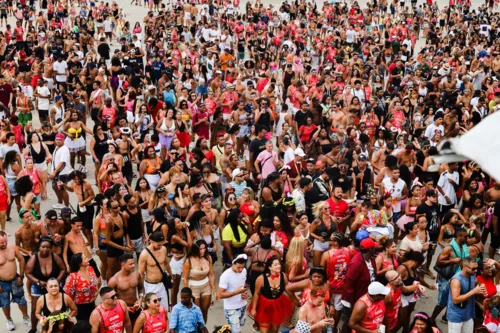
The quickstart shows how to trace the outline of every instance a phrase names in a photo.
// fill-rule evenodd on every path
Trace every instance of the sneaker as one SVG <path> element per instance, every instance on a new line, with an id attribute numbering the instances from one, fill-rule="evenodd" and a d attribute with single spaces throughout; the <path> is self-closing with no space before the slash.
<path id="1" fill-rule="evenodd" d="M 61 209 L 67 206 L 63 205 L 65 204 L 61 204 L 57 203 L 53 205 L 52 208 L 57 209 Z"/>
<path id="2" fill-rule="evenodd" d="M 16 328 L 15 324 L 14 324 L 13 320 L 7 320 L 7 321 L 6 325 L 8 330 L 11 331 L 15 330 Z"/>
<path id="3" fill-rule="evenodd" d="M 23 323 L 29 327 L 31 327 L 31 321 L 28 315 L 26 318 L 23 318 Z"/>

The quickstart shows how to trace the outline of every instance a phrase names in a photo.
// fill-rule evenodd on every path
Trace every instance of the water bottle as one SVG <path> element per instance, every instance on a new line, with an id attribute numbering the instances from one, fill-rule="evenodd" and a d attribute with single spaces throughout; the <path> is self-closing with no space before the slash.
<path id="1" fill-rule="evenodd" d="M 330 324 L 327 328 L 327 333 L 333 333 L 333 329 L 331 325 Z"/>

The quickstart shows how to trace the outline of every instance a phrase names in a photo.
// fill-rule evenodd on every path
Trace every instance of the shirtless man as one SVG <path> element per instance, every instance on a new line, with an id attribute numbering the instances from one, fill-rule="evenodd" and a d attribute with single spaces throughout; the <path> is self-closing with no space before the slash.
<path id="1" fill-rule="evenodd" d="M 373 157 L 371 162 L 374 172 L 374 174 L 378 174 L 385 166 L 385 161 L 387 156 L 391 154 L 394 150 L 395 148 L 394 143 L 390 142 L 389 141 L 386 148 L 379 149 L 375 155 Z"/>
<path id="2" fill-rule="evenodd" d="M 26 325 L 30 325 L 30 319 L 27 312 L 27 303 L 24 294 L 24 289 L 23 284 L 25 261 L 17 246 L 8 244 L 7 234 L 0 230 L 0 306 L 2 309 L 7 321 L 7 327 L 9 331 L 15 330 L 16 328 L 12 320 L 10 313 L 10 303 L 12 298 L 15 303 L 17 303 L 23 315 L 23 321 Z M 19 274 L 17 273 L 16 258 L 19 264 Z"/>
<path id="3" fill-rule="evenodd" d="M 83 223 L 80 218 L 77 216 L 71 219 L 71 231 L 65 235 L 64 242 L 63 255 L 63 259 L 67 269 L 67 271 L 70 271 L 69 266 L 69 259 L 72 258 L 68 256 L 68 250 L 70 250 L 72 255 L 78 253 L 82 253 L 82 256 L 88 259 L 90 265 L 94 270 L 99 279 L 101 275 L 96 262 L 92 258 L 91 254 L 87 247 L 87 242 L 82 233 Z"/>
<path id="4" fill-rule="evenodd" d="M 91 106 L 90 114 L 93 121 L 97 121 L 98 114 L 101 109 L 103 105 L 104 95 L 104 91 L 100 88 L 101 82 L 97 81 L 96 80 L 93 84 L 93 90 L 90 96 L 89 102 Z"/>
<path id="5" fill-rule="evenodd" d="M 94 206 L 91 204 L 95 196 L 94 192 L 90 183 L 85 181 L 85 176 L 82 171 L 75 170 L 68 176 L 68 180 L 72 180 L 72 186 L 68 186 L 67 184 L 63 184 L 63 186 L 66 190 L 70 192 L 74 192 L 77 196 L 78 200 L 77 215 L 82 219 L 83 223 L 83 232 L 90 245 L 93 249 L 93 239 L 92 232 L 94 216 Z"/>
<path id="6" fill-rule="evenodd" d="M 333 167 L 339 163 L 341 147 L 339 143 L 333 143 L 332 149 L 329 153 L 325 154 L 322 160 L 323 163 L 327 166 Z"/>
<path id="7" fill-rule="evenodd" d="M 39 237 L 37 237 L 37 242 L 42 237 L 49 237 L 53 239 L 54 243 L 52 250 L 55 254 L 61 255 L 62 253 L 64 242 L 64 238 L 66 233 L 64 221 L 58 220 L 57 213 L 54 209 L 48 210 L 43 221 L 40 221 L 38 225 Z"/>
<path id="8" fill-rule="evenodd" d="M 144 295 L 144 289 L 143 276 L 135 271 L 135 261 L 133 255 L 129 253 L 125 253 L 120 257 L 121 269 L 114 276 L 109 279 L 108 286 L 115 289 L 119 299 L 124 301 L 127 305 L 130 319 L 133 326 L 141 311 L 140 307 L 142 303 Z"/>
<path id="9" fill-rule="evenodd" d="M 48 83 L 48 87 L 51 93 L 51 99 L 55 98 L 54 97 L 54 92 L 53 87 L 54 79 L 53 79 L 55 74 L 53 66 L 53 62 L 51 58 L 47 57 L 45 60 L 43 79 L 44 80 Z"/>
<path id="10" fill-rule="evenodd" d="M 400 166 L 404 164 L 405 165 L 411 170 L 412 170 L 412 166 L 416 165 L 417 161 L 415 151 L 414 153 L 412 144 L 407 144 L 404 150 L 400 151 L 397 155 L 398 163 Z"/>
<path id="11" fill-rule="evenodd" d="M 311 296 L 308 300 L 304 305 L 300 307 L 298 321 L 297 325 L 302 327 L 307 325 L 309 329 L 307 331 L 311 333 L 321 333 L 324 327 L 335 324 L 333 318 L 325 318 L 326 316 L 324 303 L 325 297 L 325 292 L 323 288 L 317 287 L 313 287 L 311 290 Z M 297 330 L 292 330 L 292 333 L 297 333 Z"/>
<path id="12" fill-rule="evenodd" d="M 346 115 L 338 103 L 334 103 L 331 107 L 332 112 L 329 118 L 329 122 L 331 123 L 332 127 L 336 127 L 337 125 L 341 124 L 342 120 Z"/>
<path id="13" fill-rule="evenodd" d="M 37 233 L 39 233 L 37 225 L 32 223 L 33 221 L 33 216 L 30 211 L 26 210 L 21 210 L 19 214 L 23 224 L 21 226 L 15 233 L 15 242 L 26 263 L 31 256 L 35 252 L 37 247 L 36 245 Z"/>
<path id="14" fill-rule="evenodd" d="M 171 277 L 172 274 L 168 260 L 167 252 L 166 248 L 162 245 L 164 241 L 164 235 L 160 232 L 153 232 L 150 237 L 151 244 L 143 250 L 139 258 L 139 266 L 138 271 L 140 275 L 144 277 L 144 287 L 145 293 L 154 292 L 161 300 L 161 306 L 169 310 L 169 306 L 167 296 L 167 292 L 162 282 L 163 276 L 163 271 L 166 271 Z M 161 271 L 156 263 L 157 260 L 162 269 Z M 156 257 L 156 261 L 154 260 L 152 256 Z"/>

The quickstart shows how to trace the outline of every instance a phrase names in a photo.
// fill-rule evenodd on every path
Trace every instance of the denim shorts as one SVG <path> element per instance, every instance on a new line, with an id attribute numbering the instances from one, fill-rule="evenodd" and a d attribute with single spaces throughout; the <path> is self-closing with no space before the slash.
<path id="1" fill-rule="evenodd" d="M 446 307 L 448 304 L 449 295 L 450 291 L 450 281 L 443 279 L 439 274 L 437 278 L 438 286 L 438 295 L 437 304 L 442 307 Z"/>
<path id="2" fill-rule="evenodd" d="M 140 238 L 135 240 L 131 240 L 132 245 L 136 247 L 135 248 L 134 252 L 138 253 L 139 254 L 143 251 L 144 247 L 144 243 L 142 237 Z"/>
<path id="3" fill-rule="evenodd" d="M 0 308 L 10 308 L 10 303 L 12 302 L 16 303 L 20 306 L 26 305 L 27 302 L 24 296 L 24 286 L 17 286 L 17 279 L 13 279 L 12 281 L 0 281 L 0 285 L 3 290 L 0 294 Z"/>
<path id="4" fill-rule="evenodd" d="M 231 332 L 234 333 L 240 333 L 242 330 L 242 328 L 245 324 L 247 316 L 246 313 L 246 306 L 241 307 L 243 308 L 235 309 L 224 309 L 224 312 L 227 323 L 231 326 Z"/>
<path id="5" fill-rule="evenodd" d="M 33 283 L 31 285 L 31 295 L 35 297 L 38 297 L 42 296 L 42 287 L 37 284 Z"/>

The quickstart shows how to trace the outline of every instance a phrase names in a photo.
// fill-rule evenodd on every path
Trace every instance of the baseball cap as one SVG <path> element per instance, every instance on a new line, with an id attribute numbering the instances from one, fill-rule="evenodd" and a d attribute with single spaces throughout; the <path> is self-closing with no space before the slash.
<path id="1" fill-rule="evenodd" d="M 378 247 L 379 245 L 379 244 L 375 242 L 370 238 L 364 238 L 360 243 L 361 248 L 364 250 Z"/>
<path id="2" fill-rule="evenodd" d="M 242 172 L 241 169 L 237 168 L 233 170 L 232 175 L 232 179 L 234 180 L 236 176 L 237 176 Z"/>
<path id="3" fill-rule="evenodd" d="M 158 208 L 160 207 L 156 208 L 155 208 L 152 213 L 153 217 L 159 222 L 162 223 L 166 223 L 167 221 L 166 217 L 165 216 L 165 210 L 162 208 Z"/>
<path id="4" fill-rule="evenodd" d="M 155 242 L 160 242 L 164 241 L 164 237 L 162 233 L 163 232 L 158 231 L 151 233 L 150 240 L 151 240 Z"/>
<path id="5" fill-rule="evenodd" d="M 302 148 L 296 148 L 294 151 L 294 155 L 299 155 L 297 156 L 304 157 L 305 155 L 305 154 Z"/>
<path id="6" fill-rule="evenodd" d="M 61 215 L 64 214 L 71 214 L 72 212 L 70 208 L 68 207 L 63 207 L 61 210 Z"/>
<path id="7" fill-rule="evenodd" d="M 369 285 L 368 290 L 368 294 L 371 295 L 384 295 L 384 296 L 389 294 L 391 290 L 390 288 L 386 287 L 379 282 L 373 282 Z"/>
<path id="8" fill-rule="evenodd" d="M 437 194 L 435 190 L 434 189 L 430 189 L 426 191 L 426 196 L 428 197 L 432 197 L 437 196 Z"/>
<path id="9" fill-rule="evenodd" d="M 360 155 L 358 159 L 360 161 L 367 161 L 367 159 L 366 155 Z"/>
<path id="10" fill-rule="evenodd" d="M 50 220 L 56 220 L 57 218 L 57 212 L 55 210 L 51 209 L 46 212 L 45 217 L 49 219 Z"/>

